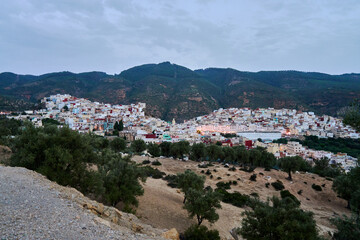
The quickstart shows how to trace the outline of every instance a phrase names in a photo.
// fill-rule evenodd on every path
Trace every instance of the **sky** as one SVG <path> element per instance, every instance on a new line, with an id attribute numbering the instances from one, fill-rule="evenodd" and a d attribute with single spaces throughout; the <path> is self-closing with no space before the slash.
<path id="1" fill-rule="evenodd" d="M 213 67 L 234 68 L 242 71 L 287 70 L 313 71 L 334 74 L 360 72 L 360 0 L 135 0 L 1 0 L 0 15 L 0 72 L 12 72 L 20 74 L 33 74 L 37 75 L 51 72 L 66 71 L 76 72 L 101 71 L 111 74 L 117 74 L 131 67 L 143 64 L 168 61 L 193 69 Z"/>

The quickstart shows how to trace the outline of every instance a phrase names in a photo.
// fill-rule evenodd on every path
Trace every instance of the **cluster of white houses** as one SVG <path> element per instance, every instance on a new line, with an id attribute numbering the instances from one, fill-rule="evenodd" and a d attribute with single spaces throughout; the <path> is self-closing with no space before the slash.
<path id="1" fill-rule="evenodd" d="M 246 108 L 232 108 L 215 110 L 210 114 L 194 118 L 183 123 L 176 124 L 174 119 L 171 123 L 145 115 L 146 103 L 141 103 L 126 105 L 114 105 L 95 102 L 82 98 L 77 98 L 67 94 L 56 94 L 42 99 L 46 109 L 33 112 L 27 110 L 28 116 L 18 116 L 18 118 L 24 117 L 29 118 L 37 126 L 41 126 L 43 118 L 50 118 L 68 125 L 71 129 L 81 132 L 92 132 L 99 135 L 104 135 L 113 131 L 115 122 L 122 120 L 125 128 L 120 134 L 129 140 L 142 139 L 146 142 L 160 143 L 165 141 L 174 142 L 185 140 L 191 143 L 210 143 L 220 141 L 224 145 L 232 146 L 242 144 L 249 148 L 259 146 L 264 147 L 277 157 L 297 155 L 309 160 L 327 157 L 333 161 L 342 165 L 346 170 L 355 165 L 356 159 L 342 153 L 334 154 L 327 152 L 307 149 L 296 142 L 290 142 L 285 145 L 271 142 L 282 137 L 297 138 L 312 135 L 324 137 L 360 138 L 359 133 L 350 127 L 343 125 L 342 120 L 328 115 L 317 116 L 312 112 L 305 112 L 289 109 L 260 108 L 253 110 Z M 223 136 L 227 133 L 234 135 L 230 139 Z"/>

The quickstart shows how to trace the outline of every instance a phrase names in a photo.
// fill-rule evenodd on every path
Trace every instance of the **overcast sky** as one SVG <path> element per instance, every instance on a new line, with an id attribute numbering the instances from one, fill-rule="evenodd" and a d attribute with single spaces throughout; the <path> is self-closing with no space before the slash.
<path id="1" fill-rule="evenodd" d="M 360 72 L 360 0 L 197 0 L 77 0 L 1 0 L 0 15 L 0 72 L 10 71 L 17 73 L 40 74 L 58 71 L 82 72 L 87 71 L 102 71 L 113 74 L 137 65 L 168 61 L 194 69 L 212 67 L 229 67 L 244 71 L 277 70 L 295 70 L 324 72 L 334 74 Z"/>

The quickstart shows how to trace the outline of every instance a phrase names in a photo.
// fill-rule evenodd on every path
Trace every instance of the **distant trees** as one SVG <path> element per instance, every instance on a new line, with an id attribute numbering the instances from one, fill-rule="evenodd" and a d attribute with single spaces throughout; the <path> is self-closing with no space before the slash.
<path id="1" fill-rule="evenodd" d="M 125 150 L 126 148 L 126 142 L 123 138 L 117 137 L 115 138 L 109 143 L 112 150 L 114 150 L 116 152 L 120 152 Z"/>
<path id="2" fill-rule="evenodd" d="M 360 101 L 359 99 L 355 99 L 352 104 L 348 107 L 344 109 L 341 115 L 343 116 L 343 123 L 347 125 L 349 125 L 358 131 L 360 131 Z"/>
<path id="3" fill-rule="evenodd" d="M 206 149 L 205 144 L 201 143 L 194 143 L 190 148 L 190 159 L 196 161 L 200 161 L 205 158 L 206 153 Z"/>
<path id="4" fill-rule="evenodd" d="M 174 157 L 175 158 L 179 158 L 183 159 L 185 154 L 188 154 L 190 150 L 190 146 L 189 142 L 185 141 L 181 141 L 179 142 L 178 142 L 171 144 L 170 151 L 170 155 Z"/>
<path id="5" fill-rule="evenodd" d="M 131 144 L 131 148 L 133 152 L 134 151 L 136 153 L 140 153 L 146 150 L 147 147 L 145 142 L 141 139 L 136 139 L 138 140 L 134 140 Z"/>
<path id="6" fill-rule="evenodd" d="M 306 212 L 300 209 L 298 204 L 295 203 L 291 198 L 287 197 L 281 200 L 275 197 L 271 198 L 272 204 L 268 202 L 264 203 L 260 202 L 252 207 L 254 210 L 245 212 L 245 217 L 242 222 L 239 232 L 245 239 L 252 240 L 290 240 L 303 239 L 314 240 L 321 239 L 318 234 L 316 227 L 316 223 L 311 212 Z"/>
<path id="7" fill-rule="evenodd" d="M 147 147 L 149 154 L 150 154 L 154 157 L 159 157 L 161 153 L 161 150 L 158 144 L 154 143 L 149 143 L 147 146 Z"/>
<path id="8" fill-rule="evenodd" d="M 124 127 L 123 122 L 121 119 L 120 121 L 116 121 L 114 125 L 114 130 L 121 131 L 123 131 Z"/>
<path id="9" fill-rule="evenodd" d="M 219 232 L 216 230 L 207 230 L 209 229 L 205 226 L 193 225 L 187 229 L 184 234 L 185 239 L 194 240 L 220 240 Z"/>

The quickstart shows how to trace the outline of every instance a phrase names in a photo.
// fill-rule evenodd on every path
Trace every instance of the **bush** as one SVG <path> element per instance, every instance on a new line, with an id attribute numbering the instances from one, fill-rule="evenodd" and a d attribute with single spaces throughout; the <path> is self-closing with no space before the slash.
<path id="1" fill-rule="evenodd" d="M 300 189 L 297 193 L 300 195 L 301 195 L 303 191 L 301 190 Z"/>
<path id="2" fill-rule="evenodd" d="M 233 186 L 234 185 L 237 185 L 238 184 L 237 181 L 233 180 L 235 181 L 232 181 Z"/>
<path id="3" fill-rule="evenodd" d="M 280 180 L 277 180 L 277 181 L 270 184 L 275 188 L 276 191 L 280 191 L 284 189 L 285 188 L 283 184 Z"/>
<path id="4" fill-rule="evenodd" d="M 269 188 L 270 183 L 265 183 L 265 187 L 268 188 Z"/>
<path id="5" fill-rule="evenodd" d="M 209 229 L 205 226 L 192 225 L 192 226 L 185 231 L 184 235 L 184 239 L 187 240 L 220 240 L 219 232 L 216 230 L 207 230 Z"/>
<path id="6" fill-rule="evenodd" d="M 177 175 L 167 175 L 164 177 L 164 181 L 165 179 L 168 183 L 167 185 L 173 188 L 177 188 L 178 186 L 178 179 Z"/>
<path id="7" fill-rule="evenodd" d="M 221 180 L 222 178 L 221 177 L 217 177 L 217 180 Z"/>
<path id="8" fill-rule="evenodd" d="M 151 177 L 155 179 L 159 179 L 163 177 L 165 175 L 167 175 L 165 173 L 157 169 L 155 169 L 149 166 L 145 166 L 147 167 L 143 167 L 143 170 L 146 176 Z"/>
<path id="9" fill-rule="evenodd" d="M 287 197 L 291 199 L 298 205 L 300 205 L 300 201 L 292 194 L 287 190 L 282 190 L 280 193 L 282 199 L 285 199 Z"/>
<path id="10" fill-rule="evenodd" d="M 154 162 L 153 160 L 152 165 L 157 166 L 163 165 L 157 160 L 155 161 Z"/>
<path id="11" fill-rule="evenodd" d="M 318 185 L 314 184 L 312 184 L 312 188 L 317 191 L 322 191 L 322 187 Z"/>
<path id="12" fill-rule="evenodd" d="M 242 171 L 244 171 L 250 173 L 254 171 L 256 169 L 253 167 L 244 167 L 239 169 Z"/>
<path id="13" fill-rule="evenodd" d="M 211 174 L 210 170 L 207 170 L 205 174 L 207 175 L 211 175 Z"/>
<path id="14" fill-rule="evenodd" d="M 236 171 L 236 168 L 234 167 L 232 167 L 227 170 L 231 171 Z"/>
<path id="15" fill-rule="evenodd" d="M 222 200 L 223 202 L 231 204 L 237 207 L 244 207 L 245 205 L 249 205 L 251 201 L 251 199 L 248 195 L 242 194 L 238 192 L 231 193 L 227 192 L 224 188 L 219 188 L 215 190 L 215 191 L 219 192 L 222 196 Z"/>
<path id="16" fill-rule="evenodd" d="M 222 189 L 230 189 L 231 187 L 230 186 L 230 182 L 224 183 L 226 182 L 219 182 L 215 185 L 219 188 Z"/>
<path id="17" fill-rule="evenodd" d="M 252 192 L 250 195 L 255 198 L 259 198 L 259 194 L 255 192 Z"/>
<path id="18" fill-rule="evenodd" d="M 152 162 L 148 160 L 145 160 L 141 163 L 144 164 L 150 164 Z"/>
<path id="19" fill-rule="evenodd" d="M 252 181 L 256 181 L 257 174 L 256 176 L 256 174 L 252 174 L 250 177 L 251 182 Z"/>

